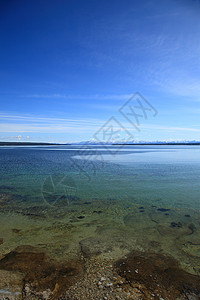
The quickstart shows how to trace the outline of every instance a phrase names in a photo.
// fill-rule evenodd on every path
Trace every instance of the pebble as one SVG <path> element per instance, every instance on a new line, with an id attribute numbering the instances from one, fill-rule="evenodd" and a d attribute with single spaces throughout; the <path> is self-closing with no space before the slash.
<path id="1" fill-rule="evenodd" d="M 107 283 L 107 286 L 112 286 L 114 284 L 112 283 Z"/>
<path id="2" fill-rule="evenodd" d="M 98 288 L 103 289 L 103 286 L 101 285 L 98 286 L 100 287 Z"/>

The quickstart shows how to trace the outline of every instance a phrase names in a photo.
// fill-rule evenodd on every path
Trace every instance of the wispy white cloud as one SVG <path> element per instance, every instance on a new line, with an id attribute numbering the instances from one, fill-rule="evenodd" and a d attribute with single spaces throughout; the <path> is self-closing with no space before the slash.
<path id="1" fill-rule="evenodd" d="M 81 126 L 77 124 L 74 124 L 74 126 L 69 126 L 60 124 L 56 125 L 52 124 L 44 125 L 39 125 L 31 124 L 33 125 L 23 123 L 19 124 L 20 123 L 11 123 L 13 124 L 7 123 L 1 123 L 0 128 L 0 132 L 3 133 L 11 132 L 14 133 L 34 132 L 45 133 L 60 133 L 58 132 L 70 133 L 85 132 L 83 133 L 93 132 L 95 126 Z M 98 126 L 95 127 L 98 128 Z"/>
<path id="2" fill-rule="evenodd" d="M 200 101 L 200 77 L 189 76 L 189 75 L 176 70 L 175 69 L 170 77 L 170 74 L 161 75 L 159 79 L 159 76 L 155 76 L 153 83 L 159 87 L 163 89 L 163 91 L 167 92 L 176 96 L 181 96 L 186 98 L 187 97 L 189 101 Z"/>
<path id="3" fill-rule="evenodd" d="M 0 132 L 21 132 L 19 133 L 26 132 L 38 132 L 42 133 L 71 132 L 69 133 L 76 132 L 90 132 L 96 128 L 98 128 L 103 125 L 103 121 L 96 119 L 82 119 L 54 118 L 37 116 L 25 115 L 10 114 L 0 113 L 0 121 L 1 119 L 0 128 Z"/>
<path id="4" fill-rule="evenodd" d="M 101 125 L 102 123 L 100 120 L 91 118 L 92 119 L 80 119 L 74 118 L 76 119 L 64 118 L 59 118 L 43 117 L 39 116 L 23 115 L 8 114 L 4 113 L 0 113 L 0 120 L 8 120 L 11 122 L 23 120 L 27 122 L 28 123 L 33 123 L 38 124 L 43 123 L 50 124 L 54 123 L 59 124 L 69 124 L 67 125 L 74 124 L 81 125 L 88 124 L 97 125 Z"/>
<path id="5" fill-rule="evenodd" d="M 141 129 L 149 129 L 168 131 L 168 132 L 173 131 L 175 132 L 180 131 L 187 131 L 196 132 L 200 132 L 200 128 L 189 127 L 185 127 L 171 126 L 164 126 L 148 124 L 146 125 L 141 125 Z"/>
<path id="6" fill-rule="evenodd" d="M 0 132 L 3 133 L 11 132 L 14 133 L 36 132 L 41 133 L 76 133 L 78 132 L 87 133 L 91 135 L 95 133 L 107 120 L 87 119 L 71 119 L 57 118 L 35 117 L 37 116 L 10 115 L 0 114 L 0 120 L 4 118 L 7 122 L 1 122 L 0 127 Z M 149 130 L 171 132 L 200 132 L 200 129 L 198 125 L 192 127 L 170 126 L 150 124 L 141 124 L 140 127 L 141 131 L 145 131 Z M 126 129 L 132 133 L 136 133 L 133 127 L 127 122 L 123 121 L 123 125 Z"/>

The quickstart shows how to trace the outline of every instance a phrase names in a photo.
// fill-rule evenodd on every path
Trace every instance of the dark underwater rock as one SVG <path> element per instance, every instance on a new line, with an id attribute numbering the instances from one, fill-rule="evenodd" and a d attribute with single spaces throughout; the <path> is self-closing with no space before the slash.
<path id="1" fill-rule="evenodd" d="M 14 190 L 14 188 L 6 185 L 1 185 L 0 188 L 0 190 Z"/>
<path id="2" fill-rule="evenodd" d="M 157 210 L 162 212 L 166 212 L 171 210 L 169 209 L 163 208 L 158 208 Z"/>
<path id="3" fill-rule="evenodd" d="M 17 229 L 16 228 L 12 229 L 12 232 L 14 233 L 18 233 L 22 230 L 21 229 Z"/>
<path id="4" fill-rule="evenodd" d="M 171 222 L 170 226 L 172 227 L 176 227 L 181 228 L 182 227 L 182 223 L 181 222 L 175 223 L 177 222 Z"/>
<path id="5" fill-rule="evenodd" d="M 188 225 L 188 227 L 191 231 L 191 235 L 192 234 L 196 231 L 196 226 L 192 223 Z"/>

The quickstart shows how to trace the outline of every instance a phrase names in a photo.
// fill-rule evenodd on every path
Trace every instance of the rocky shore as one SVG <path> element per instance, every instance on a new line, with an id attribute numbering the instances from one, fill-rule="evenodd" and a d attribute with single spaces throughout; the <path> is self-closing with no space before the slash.
<path id="1" fill-rule="evenodd" d="M 179 265 L 173 258 L 159 254 L 150 254 L 138 252 L 132 252 L 119 260 L 112 259 L 108 259 L 106 255 L 94 255 L 86 256 L 84 252 L 80 254 L 80 260 L 60 263 L 52 260 L 43 252 L 39 249 L 29 246 L 20 246 L 13 250 L 0 260 L 0 299 L 15 300 L 60 299 L 58 300 L 116 299 L 169 300 L 173 300 L 177 299 L 184 300 L 195 300 L 200 299 L 200 276 L 191 274 L 181 269 Z"/>
<path id="2" fill-rule="evenodd" d="M 23 196 L 3 193 L 0 196 L 1 231 L 0 242 L 0 300 L 49 300 L 60 299 L 83 300 L 91 299 L 102 300 L 107 299 L 178 300 L 196 300 L 200 298 L 199 231 L 199 212 L 176 210 L 155 205 L 148 207 L 123 202 L 124 208 L 110 200 L 108 205 L 101 201 L 82 201 L 74 198 L 70 205 L 65 208 L 53 208 L 42 205 L 35 205 L 27 207 L 26 200 Z"/>

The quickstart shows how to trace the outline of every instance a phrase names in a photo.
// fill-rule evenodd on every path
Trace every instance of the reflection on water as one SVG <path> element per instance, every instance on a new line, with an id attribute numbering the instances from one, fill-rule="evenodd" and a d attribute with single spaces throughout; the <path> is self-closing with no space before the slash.
<path id="1" fill-rule="evenodd" d="M 51 147 L 10 147 L 0 149 L 0 195 L 0 251 L 1 257 L 20 245 L 30 245 L 47 251 L 48 255 L 57 261 L 75 259 L 81 255 L 86 258 L 96 255 L 102 255 L 107 258 L 118 259 L 132 251 L 140 251 L 150 253 L 160 253 L 171 256 L 181 263 L 184 269 L 194 274 L 200 274 L 200 189 L 199 185 L 200 175 L 200 149 L 196 146 L 125 146 L 114 156 L 110 154 L 109 150 L 102 147 L 91 147 L 90 156 L 91 163 L 84 164 L 87 157 L 87 150 L 80 156 L 79 147 L 73 146 L 53 146 Z M 102 155 L 97 159 L 92 159 L 92 150 L 95 154 Z"/>

